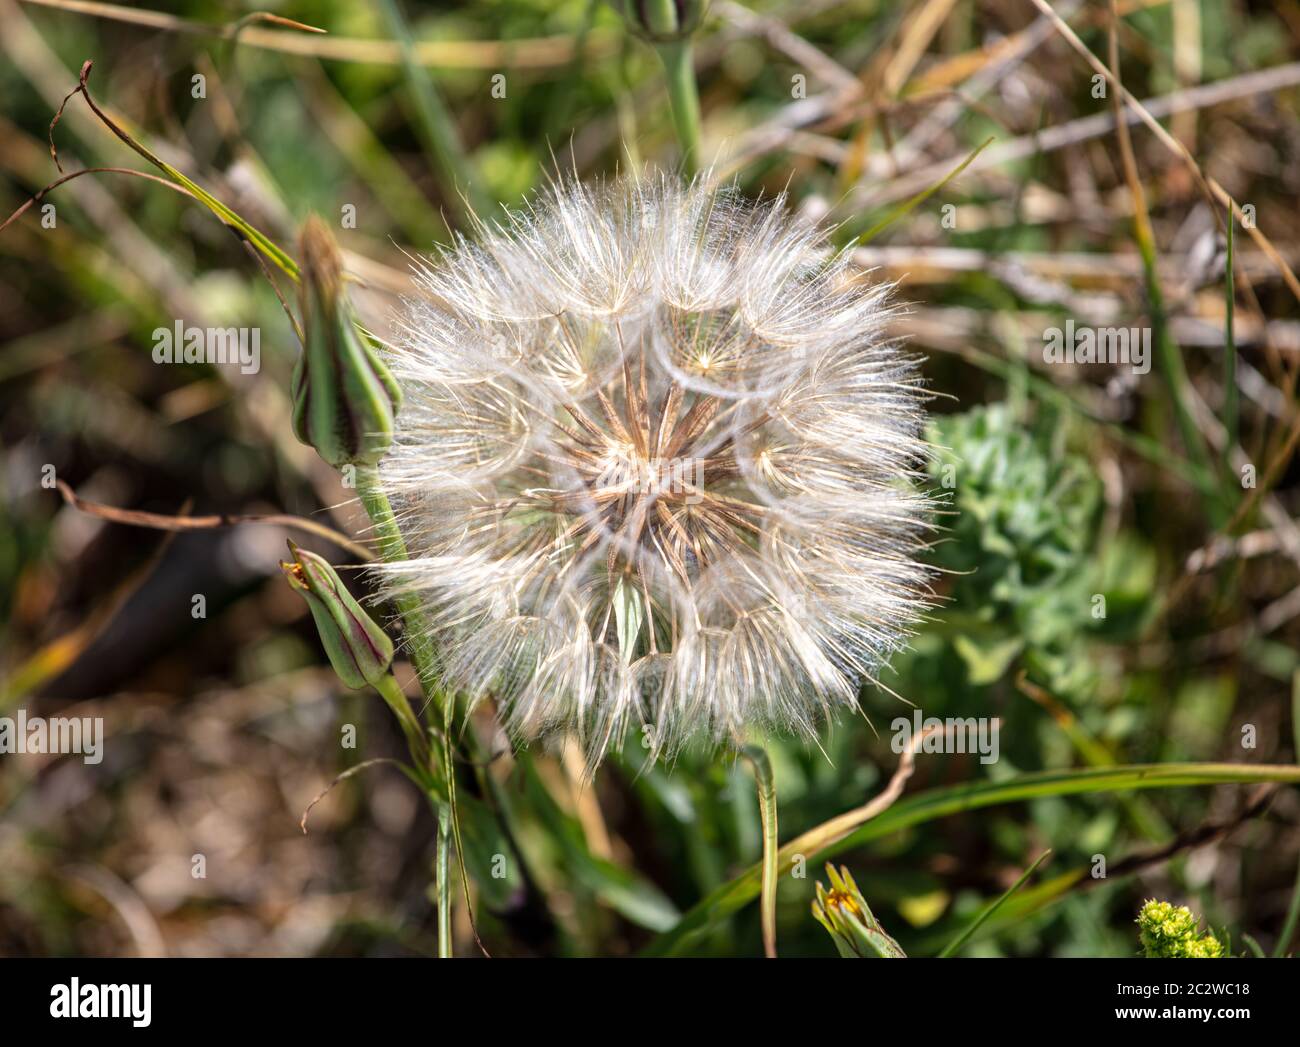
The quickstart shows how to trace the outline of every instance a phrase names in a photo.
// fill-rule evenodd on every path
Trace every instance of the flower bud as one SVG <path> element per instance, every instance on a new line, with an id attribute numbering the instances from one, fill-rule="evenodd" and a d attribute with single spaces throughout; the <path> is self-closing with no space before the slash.
<path id="1" fill-rule="evenodd" d="M 1222 944 L 1211 931 L 1200 932 L 1197 919 L 1188 907 L 1176 907 L 1168 902 L 1152 899 L 1145 902 L 1137 918 L 1142 948 L 1147 958 L 1221 958 L 1224 952 Z"/>
<path id="2" fill-rule="evenodd" d="M 354 310 L 343 286 L 341 261 L 337 246 L 323 221 L 312 215 L 304 225 L 300 235 L 301 280 L 299 297 L 304 346 L 292 376 L 293 428 L 298 440 L 315 448 L 322 459 L 334 466 L 376 464 L 391 445 L 395 414 L 401 403 L 401 392 L 368 337 L 359 330 Z"/>
<path id="3" fill-rule="evenodd" d="M 318 555 L 302 550 L 290 540 L 289 546 L 294 562 L 280 562 L 290 586 L 300 592 L 307 602 L 333 669 L 346 686 L 357 688 L 376 683 L 389 670 L 395 649 L 390 638 L 359 605 L 341 582 L 333 567 Z"/>
<path id="4" fill-rule="evenodd" d="M 905 958 L 905 954 L 899 945 L 885 932 L 872 913 L 847 868 L 843 867 L 838 871 L 828 863 L 826 869 L 831 882 L 831 890 L 827 891 L 820 882 L 816 884 L 816 899 L 812 904 L 813 915 L 830 934 L 841 956 L 853 958 Z"/>
<path id="5" fill-rule="evenodd" d="M 618 0 L 617 4 L 630 29 L 636 34 L 656 44 L 671 43 L 690 37 L 698 28 L 708 7 L 708 0 Z"/>

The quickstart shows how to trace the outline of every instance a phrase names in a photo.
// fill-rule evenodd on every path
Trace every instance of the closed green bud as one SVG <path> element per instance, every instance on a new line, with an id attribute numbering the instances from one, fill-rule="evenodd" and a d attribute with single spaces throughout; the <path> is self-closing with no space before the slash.
<path id="1" fill-rule="evenodd" d="M 1222 944 L 1210 931 L 1199 933 L 1197 919 L 1187 907 L 1175 907 L 1170 903 L 1152 899 L 1145 902 L 1137 918 L 1144 955 L 1149 958 L 1221 958 L 1224 952 Z"/>
<path id="2" fill-rule="evenodd" d="M 387 673 L 393 659 L 394 649 L 391 639 L 360 606 L 341 582 L 333 567 L 320 556 L 302 550 L 290 540 L 289 546 L 294 562 L 280 562 L 290 586 L 301 593 L 307 602 L 332 667 L 343 682 L 351 688 L 373 685 Z"/>
<path id="3" fill-rule="evenodd" d="M 615 5 L 623 15 L 630 29 L 636 34 L 657 44 L 676 42 L 691 36 L 699 27 L 708 8 L 708 0 L 615 0 Z"/>
<path id="4" fill-rule="evenodd" d="M 838 872 L 829 862 L 825 868 L 832 884 L 829 892 L 820 882 L 816 884 L 816 898 L 812 904 L 812 914 L 831 935 L 841 957 L 858 958 L 905 958 L 905 954 L 896 941 L 886 933 L 872 913 L 847 868 L 842 866 Z"/>
<path id="5" fill-rule="evenodd" d="M 304 345 L 292 378 L 293 426 L 297 439 L 313 447 L 332 466 L 376 464 L 391 446 L 395 415 L 401 403 L 401 392 L 369 338 L 358 329 L 356 316 L 343 284 L 342 266 L 338 248 L 324 223 L 314 215 L 306 221 L 300 235 L 301 277 L 299 299 Z"/>

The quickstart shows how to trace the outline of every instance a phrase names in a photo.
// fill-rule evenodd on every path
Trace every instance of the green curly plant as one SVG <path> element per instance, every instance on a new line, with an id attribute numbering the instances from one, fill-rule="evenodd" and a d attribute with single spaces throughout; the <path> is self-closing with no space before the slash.
<path id="1" fill-rule="evenodd" d="M 1078 638 L 1093 625 L 1092 607 L 1099 580 L 1094 551 L 1095 522 L 1100 506 L 1100 485 L 1086 460 L 1061 448 L 1053 435 L 1022 426 L 1006 404 L 993 404 L 933 420 L 928 437 L 937 449 L 929 470 L 942 492 L 951 492 L 944 539 L 936 545 L 936 563 L 952 573 L 951 605 L 943 617 L 958 630 L 953 645 L 966 663 L 971 683 L 984 684 L 999 679 L 1019 654 L 1057 689 L 1077 691 L 1087 686 L 1086 659 L 1078 657 Z"/>

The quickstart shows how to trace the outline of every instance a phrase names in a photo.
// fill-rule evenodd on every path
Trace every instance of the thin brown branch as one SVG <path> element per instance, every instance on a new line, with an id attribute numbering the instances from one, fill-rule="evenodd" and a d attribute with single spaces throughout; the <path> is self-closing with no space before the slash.
<path id="1" fill-rule="evenodd" d="M 0 226 L 0 232 L 28 210 L 42 200 L 49 192 L 67 182 L 86 174 L 107 173 L 120 174 L 142 178 L 164 186 L 195 200 L 194 195 L 186 188 L 160 176 L 125 168 L 115 167 L 93 167 L 69 173 L 45 186 L 13 212 Z"/>
<path id="2" fill-rule="evenodd" d="M 350 552 L 367 563 L 375 558 L 369 549 L 330 527 L 305 518 L 289 514 L 267 514 L 245 515 L 219 514 L 198 517 L 174 516 L 107 506 L 80 498 L 65 481 L 57 480 L 57 486 L 66 503 L 79 511 L 98 518 L 125 525 L 175 532 L 185 532 L 215 529 L 243 524 L 263 524 L 284 526 L 304 531 L 325 539 Z"/>
<path id="3" fill-rule="evenodd" d="M 346 770 L 337 776 L 321 791 L 312 799 L 303 812 L 300 821 L 300 827 L 304 835 L 308 834 L 307 821 L 311 810 L 339 784 L 364 770 L 379 764 L 390 764 L 401 768 L 401 762 L 391 758 L 374 758 L 360 763 Z"/>

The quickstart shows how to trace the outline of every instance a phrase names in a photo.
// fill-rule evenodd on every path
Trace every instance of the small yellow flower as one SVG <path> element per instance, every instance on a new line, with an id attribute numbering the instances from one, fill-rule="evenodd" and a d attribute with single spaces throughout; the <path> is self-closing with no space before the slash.
<path id="1" fill-rule="evenodd" d="M 1136 920 L 1140 929 L 1140 939 L 1145 955 L 1150 958 L 1222 958 L 1223 946 L 1211 932 L 1198 933 L 1198 920 L 1187 907 L 1176 907 L 1168 902 L 1151 899 L 1144 904 Z"/>
<path id="2" fill-rule="evenodd" d="M 829 891 L 820 883 L 816 883 L 816 898 L 812 905 L 812 914 L 830 934 L 841 956 L 853 958 L 906 958 L 903 950 L 883 929 L 870 910 L 846 866 L 837 870 L 828 862 L 826 870 L 832 885 Z"/>

